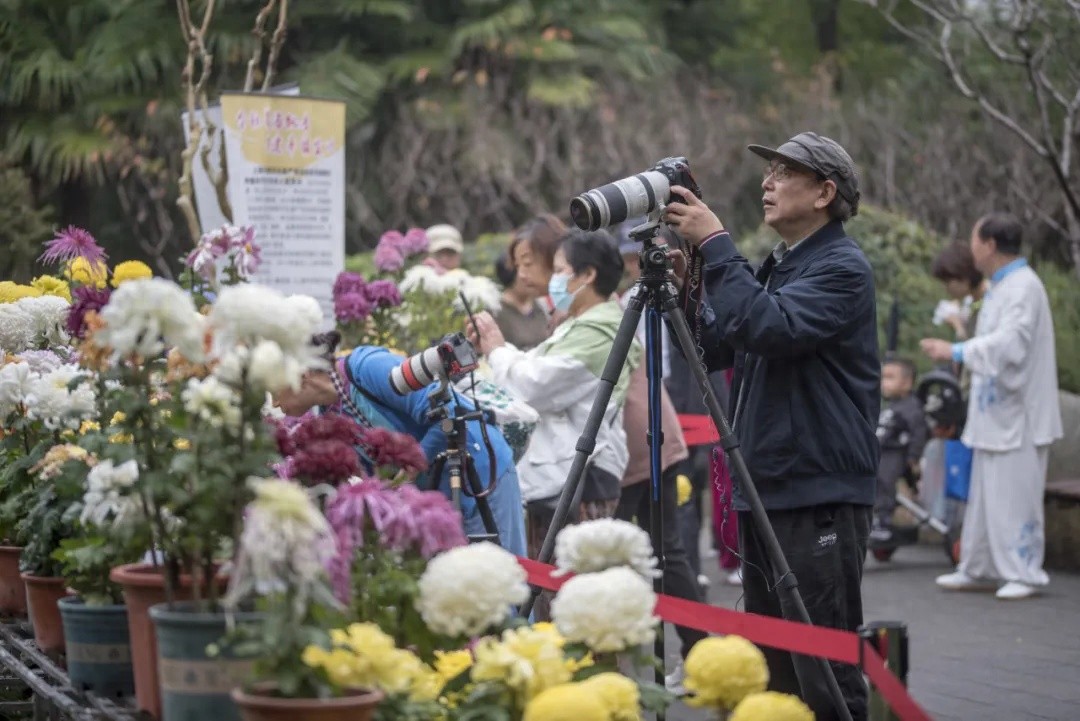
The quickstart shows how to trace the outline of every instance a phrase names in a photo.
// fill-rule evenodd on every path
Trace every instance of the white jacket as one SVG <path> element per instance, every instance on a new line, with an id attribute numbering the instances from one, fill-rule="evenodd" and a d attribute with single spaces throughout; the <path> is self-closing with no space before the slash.
<path id="1" fill-rule="evenodd" d="M 508 345 L 495 349 L 487 356 L 495 383 L 504 387 L 538 412 L 540 420 L 532 435 L 528 449 L 517 465 L 522 496 L 528 502 L 558 495 L 565 484 L 575 453 L 575 447 L 599 388 L 601 373 L 621 318 L 621 309 L 614 302 L 605 302 L 560 325 L 550 339 L 527 353 Z M 622 411 L 630 370 L 637 365 L 641 347 L 635 342 L 626 365 L 623 369 L 599 429 L 592 462 L 617 478 L 622 478 L 628 459 Z"/>
<path id="2" fill-rule="evenodd" d="M 1062 436 L 1062 423 L 1059 405 L 1053 324 L 1048 300 L 1043 284 L 1031 268 L 1023 266 L 1009 272 L 988 291 L 977 320 L 975 337 L 963 344 L 963 361 L 972 374 L 968 416 L 963 438 L 964 444 L 976 449 L 1001 452 L 1018 449 L 1025 440 L 1039 446 L 1049 444 Z"/>

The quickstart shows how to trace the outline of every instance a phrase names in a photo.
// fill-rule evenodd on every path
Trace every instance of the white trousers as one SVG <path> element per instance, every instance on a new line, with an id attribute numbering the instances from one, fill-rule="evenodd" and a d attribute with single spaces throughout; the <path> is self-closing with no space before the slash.
<path id="1" fill-rule="evenodd" d="M 974 450 L 970 490 L 963 523 L 959 570 L 973 578 L 1020 582 L 1032 586 L 1045 586 L 1049 579 L 1043 568 L 1045 543 L 1044 528 L 1044 496 L 1049 448 L 1025 442 L 1019 449 L 1005 452 Z"/>

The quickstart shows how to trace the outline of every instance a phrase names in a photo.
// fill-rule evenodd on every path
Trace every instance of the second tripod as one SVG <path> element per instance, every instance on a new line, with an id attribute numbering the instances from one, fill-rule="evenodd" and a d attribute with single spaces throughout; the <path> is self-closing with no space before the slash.
<path id="1" fill-rule="evenodd" d="M 485 530 L 485 534 L 471 534 L 468 540 L 473 543 L 484 541 L 499 544 L 498 529 L 487 498 L 495 487 L 494 458 L 489 466 L 492 471 L 486 491 L 479 478 L 474 461 L 466 448 L 467 430 L 466 422 L 473 421 L 486 422 L 484 411 L 477 409 L 463 413 L 456 403 L 451 414 L 450 407 L 451 395 L 448 382 L 442 380 L 438 389 L 430 394 L 428 419 L 439 424 L 447 439 L 447 449 L 439 453 L 432 462 L 429 475 L 436 487 L 442 477 L 444 470 L 448 470 L 452 505 L 460 511 L 463 492 L 474 499 Z"/>

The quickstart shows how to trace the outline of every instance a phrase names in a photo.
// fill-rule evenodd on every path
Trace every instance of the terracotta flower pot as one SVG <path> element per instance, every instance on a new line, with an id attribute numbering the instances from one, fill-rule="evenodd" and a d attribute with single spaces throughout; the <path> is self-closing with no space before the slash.
<path id="1" fill-rule="evenodd" d="M 25 585 L 21 577 L 19 569 L 19 563 L 22 547 L 16 546 L 0 546 L 0 616 L 25 616 L 27 611 L 27 599 Z"/>
<path id="2" fill-rule="evenodd" d="M 56 656 L 64 650 L 65 642 L 63 624 L 58 604 L 59 600 L 69 595 L 65 580 L 60 577 L 44 577 L 22 574 L 21 578 L 25 584 L 28 613 L 34 631 L 35 641 L 42 651 L 51 656 Z"/>
<path id="3" fill-rule="evenodd" d="M 157 718 L 161 718 L 161 702 L 157 659 L 158 653 L 155 631 L 149 615 L 149 610 L 152 606 L 166 602 L 165 581 L 161 568 L 142 563 L 122 565 L 111 570 L 110 579 L 122 587 L 127 610 L 136 700 L 139 709 Z M 176 590 L 174 600 L 191 600 L 193 583 L 189 576 L 182 576 L 180 588 Z M 227 585 L 227 577 L 217 576 L 216 582 L 223 593 Z"/>
<path id="4" fill-rule="evenodd" d="M 276 683 L 256 684 L 250 691 L 239 688 L 232 690 L 232 699 L 240 711 L 243 721 L 370 721 L 384 695 L 378 691 L 357 690 L 344 697 L 329 699 L 308 699 L 275 697 Z"/>

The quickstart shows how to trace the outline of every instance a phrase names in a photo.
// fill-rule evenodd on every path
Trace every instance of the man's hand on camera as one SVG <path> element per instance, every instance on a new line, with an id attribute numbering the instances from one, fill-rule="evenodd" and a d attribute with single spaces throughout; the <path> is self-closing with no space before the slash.
<path id="1" fill-rule="evenodd" d="M 716 215 L 698 198 L 689 190 L 680 186 L 671 186 L 671 193 L 684 199 L 685 203 L 669 203 L 665 208 L 663 220 L 687 242 L 697 246 L 710 236 L 724 229 L 722 224 Z"/>
<path id="2" fill-rule="evenodd" d="M 924 354 L 934 361 L 944 362 L 952 360 L 953 356 L 953 345 L 947 341 L 939 339 L 924 339 L 920 341 L 920 346 Z"/>
<path id="3" fill-rule="evenodd" d="M 486 310 L 474 316 L 476 322 L 466 321 L 466 337 L 482 355 L 488 355 L 494 349 L 505 345 L 505 339 L 495 320 Z"/>
<path id="4" fill-rule="evenodd" d="M 680 249 L 669 249 L 667 254 L 672 263 L 672 267 L 675 283 L 681 289 L 685 281 L 688 263 L 685 254 Z"/>

